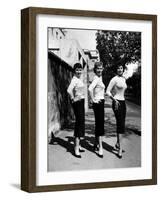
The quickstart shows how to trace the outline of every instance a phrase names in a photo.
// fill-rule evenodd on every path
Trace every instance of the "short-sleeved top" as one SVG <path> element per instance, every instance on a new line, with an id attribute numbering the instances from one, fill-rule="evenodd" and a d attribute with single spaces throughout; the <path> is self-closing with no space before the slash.
<path id="1" fill-rule="evenodd" d="M 127 87 L 126 80 L 124 77 L 120 76 L 116 76 L 112 78 L 107 88 L 106 92 L 109 96 L 113 95 L 111 93 L 112 89 L 114 92 L 114 98 L 118 100 L 125 100 L 124 94 Z"/>
<path id="2" fill-rule="evenodd" d="M 78 78 L 75 76 L 74 75 L 69 86 L 67 90 L 67 91 L 71 98 L 72 100 L 73 98 L 74 102 L 85 98 L 85 87 L 83 81 L 79 78 Z"/>
<path id="3" fill-rule="evenodd" d="M 93 80 L 89 87 L 89 91 L 93 93 L 94 100 L 97 100 L 95 101 L 99 100 L 104 99 L 105 86 L 102 80 L 102 75 L 101 77 L 95 76 L 94 76 Z"/>

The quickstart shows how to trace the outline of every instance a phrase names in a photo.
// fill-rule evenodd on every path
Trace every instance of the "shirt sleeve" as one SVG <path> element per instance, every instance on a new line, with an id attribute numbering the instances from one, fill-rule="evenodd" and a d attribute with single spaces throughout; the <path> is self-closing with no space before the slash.
<path id="1" fill-rule="evenodd" d="M 91 93 L 97 84 L 98 80 L 99 79 L 95 77 L 91 84 L 90 85 L 88 89 Z"/>
<path id="2" fill-rule="evenodd" d="M 74 99 L 74 95 L 73 90 L 75 86 L 75 82 L 74 77 L 71 81 L 70 85 L 68 87 L 67 91 L 70 96 L 71 99 Z"/>
<path id="3" fill-rule="evenodd" d="M 115 78 L 112 78 L 107 88 L 106 92 L 109 97 L 112 96 L 111 90 L 112 90 L 115 85 Z"/>

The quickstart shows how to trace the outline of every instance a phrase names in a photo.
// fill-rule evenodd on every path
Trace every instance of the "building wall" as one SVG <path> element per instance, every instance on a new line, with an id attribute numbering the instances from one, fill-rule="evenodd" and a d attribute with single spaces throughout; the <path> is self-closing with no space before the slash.
<path id="1" fill-rule="evenodd" d="M 65 34 L 62 29 L 58 28 L 54 28 L 50 27 L 49 29 L 48 27 L 48 48 L 50 49 L 54 49 L 54 53 L 60 57 L 61 57 L 61 50 L 60 52 L 61 46 L 61 41 L 65 39 L 65 37 L 66 39 Z"/>
<path id="2" fill-rule="evenodd" d="M 51 132 L 56 133 L 70 123 L 72 119 L 74 119 L 73 111 L 69 97 L 67 93 L 67 88 L 70 83 L 73 74 L 72 72 L 72 68 L 64 62 L 63 62 L 55 55 L 51 53 L 48 53 L 48 135 L 51 136 Z"/>
<path id="3" fill-rule="evenodd" d="M 99 62 L 100 60 L 99 52 L 96 50 L 84 50 L 84 52 L 87 58 L 88 66 L 88 71 L 87 69 L 88 77 L 88 86 L 93 80 L 93 78 L 95 74 L 94 75 L 94 70 L 93 72 L 95 62 Z"/>

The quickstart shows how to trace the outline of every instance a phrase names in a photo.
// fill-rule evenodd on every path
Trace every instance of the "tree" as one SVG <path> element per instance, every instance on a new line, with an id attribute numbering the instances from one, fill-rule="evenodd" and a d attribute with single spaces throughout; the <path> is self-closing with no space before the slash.
<path id="1" fill-rule="evenodd" d="M 117 63 L 121 62 L 121 64 L 127 64 L 132 62 L 139 61 L 141 58 L 141 33 L 139 32 L 132 32 L 114 31 L 97 31 L 96 36 L 97 45 L 96 47 L 98 50 L 100 54 L 100 58 L 106 67 L 112 67 L 116 65 Z"/>
<path id="2" fill-rule="evenodd" d="M 134 73 L 133 76 L 128 79 L 127 80 L 128 89 L 127 91 L 127 95 L 131 94 L 131 96 L 132 94 L 131 99 L 129 99 L 129 96 L 128 98 L 130 101 L 131 100 L 136 103 L 140 105 L 141 103 L 141 67 L 139 66 L 137 70 L 138 71 Z"/>
<path id="3" fill-rule="evenodd" d="M 141 67 L 141 33 L 139 32 L 119 31 L 110 31 L 98 30 L 96 34 L 96 41 L 97 43 L 96 47 L 99 51 L 100 59 L 103 63 L 105 70 L 104 69 L 103 79 L 106 86 L 114 75 L 115 67 L 119 64 L 126 65 L 130 63 L 139 62 L 139 66 Z M 141 82 L 141 70 L 138 70 L 137 74 L 130 79 L 128 82 L 140 84 Z M 136 87 L 140 89 L 140 85 Z M 133 87 L 135 87 L 136 86 L 132 83 Z"/>

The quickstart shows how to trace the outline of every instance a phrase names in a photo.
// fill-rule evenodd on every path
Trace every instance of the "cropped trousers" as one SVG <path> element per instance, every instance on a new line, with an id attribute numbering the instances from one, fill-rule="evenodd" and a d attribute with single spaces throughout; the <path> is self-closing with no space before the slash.
<path id="1" fill-rule="evenodd" d="M 104 99 L 103 99 L 98 103 L 93 103 L 93 107 L 95 118 L 95 135 L 96 137 L 101 136 L 105 135 L 104 134 Z"/>
<path id="2" fill-rule="evenodd" d="M 85 133 L 85 112 L 84 103 L 84 99 L 80 99 L 82 100 L 79 100 L 75 102 L 71 105 L 73 105 L 73 108 L 75 116 L 75 121 L 74 136 L 77 137 L 84 137 Z"/>
<path id="3" fill-rule="evenodd" d="M 116 120 L 117 132 L 118 133 L 122 134 L 125 133 L 125 126 L 126 110 L 126 105 L 125 100 L 117 100 L 119 103 L 118 109 L 116 111 L 115 106 L 115 101 L 113 101 L 112 106 L 113 111 L 115 115 Z"/>

